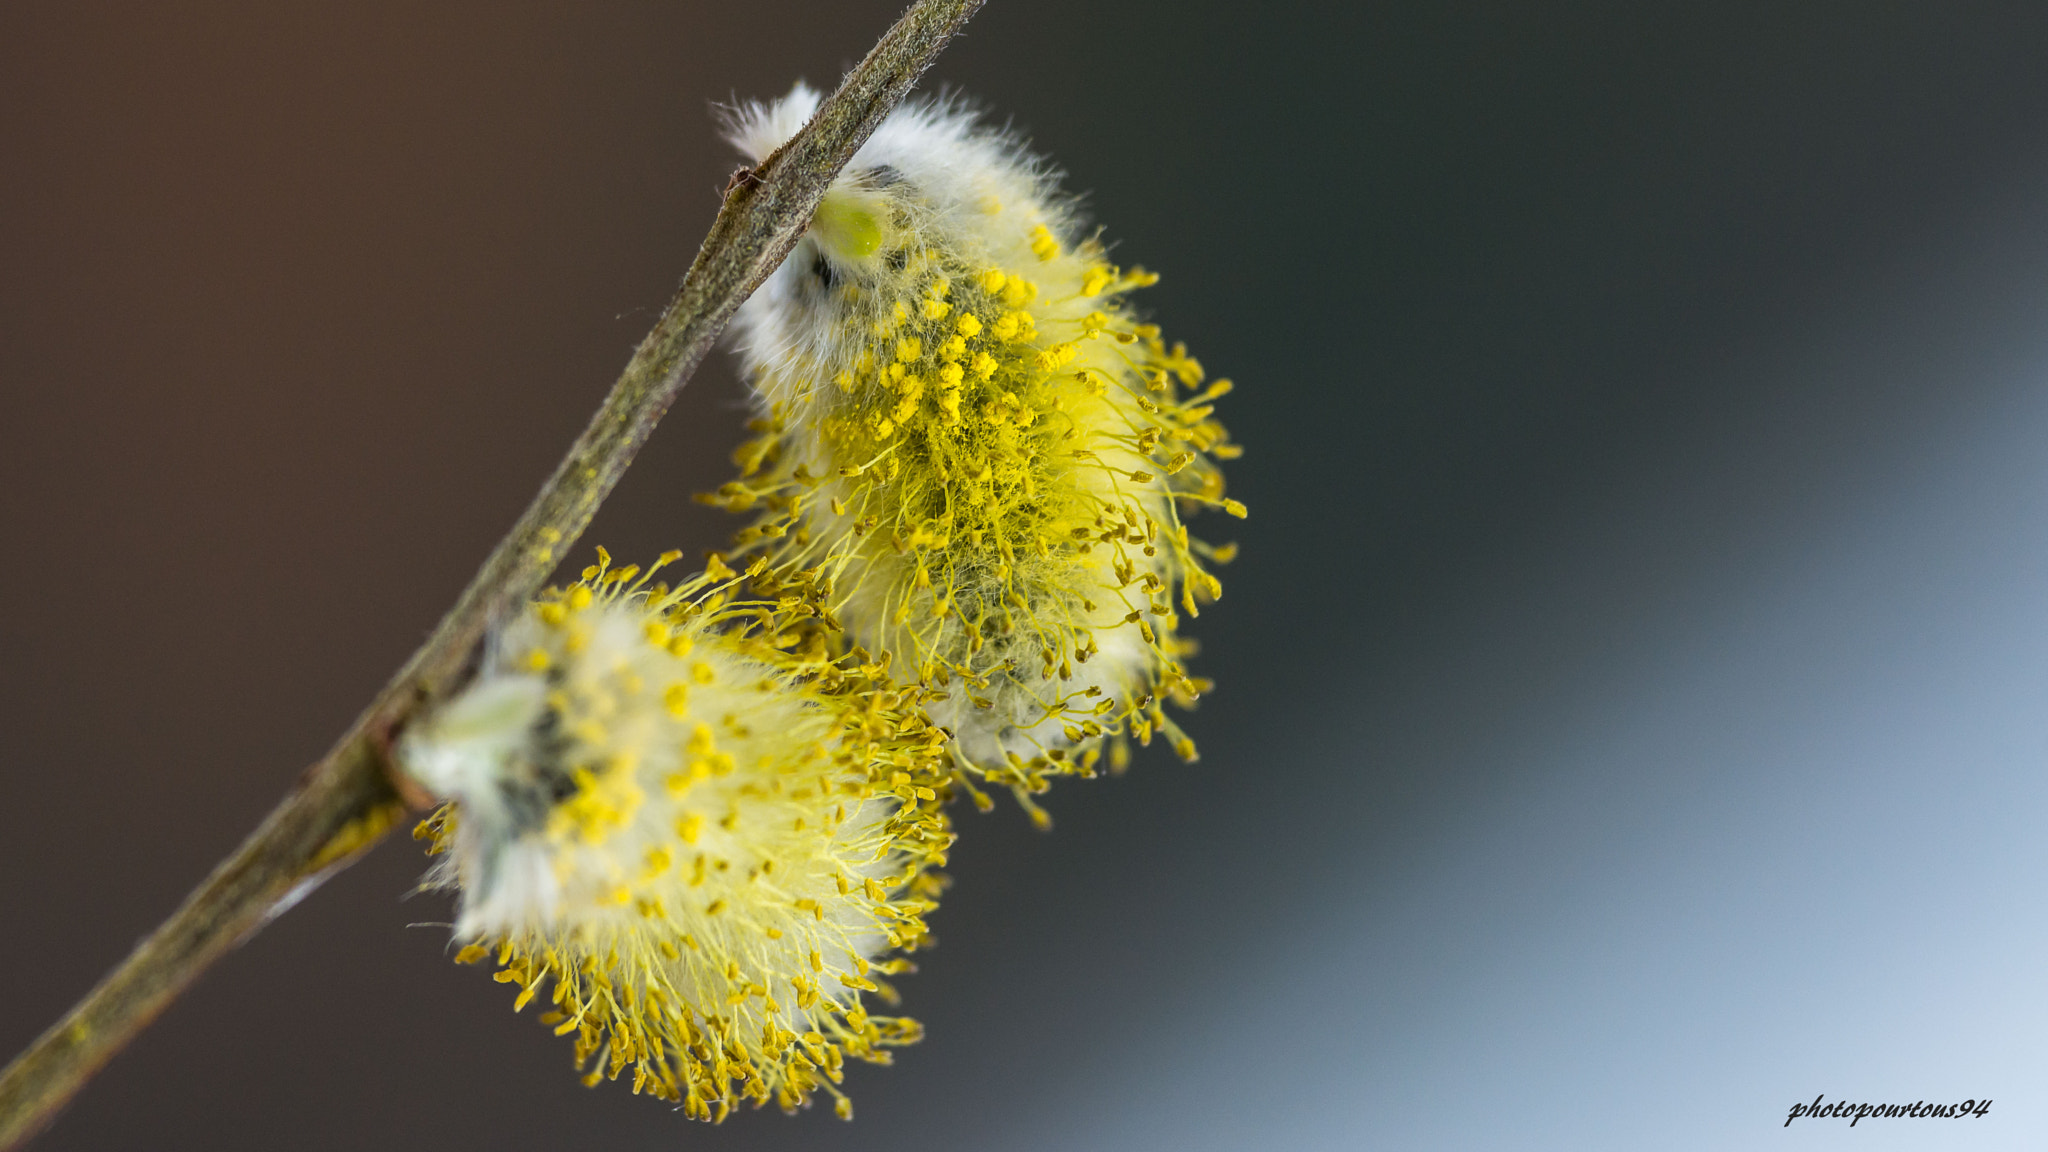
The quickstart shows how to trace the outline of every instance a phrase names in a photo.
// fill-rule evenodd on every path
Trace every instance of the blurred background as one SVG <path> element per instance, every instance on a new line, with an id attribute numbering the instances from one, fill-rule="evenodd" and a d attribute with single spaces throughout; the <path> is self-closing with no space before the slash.
<path id="1" fill-rule="evenodd" d="M 930 1034 L 892 1067 L 851 1072 L 857 1120 L 744 1112 L 717 1129 L 571 1075 L 568 1050 L 480 972 L 448 963 L 442 898 L 405 898 L 424 861 L 405 837 L 386 844 L 220 965 L 84 1093 L 38 1148 L 1082 1150 L 1859 1147 L 2040 1148 L 2048 1125 L 2048 331 L 2048 6 L 2018 3 L 1689 2 L 1224 4 L 992 0 L 931 78 L 970 91 L 1063 164 L 1125 259 L 1165 271 L 1141 303 L 1238 390 L 1222 413 L 1250 452 L 1229 474 L 1251 520 L 1196 526 L 1244 547 L 1196 632 L 1218 689 L 1189 720 L 1203 761 L 1145 755 L 1125 778 L 1057 787 L 1052 832 L 963 810 L 951 890 L 906 1001 Z M 836 79 L 897 13 L 895 0 L 597 3 L 12 3 L 0 7 L 0 524 L 0 1050 L 25 1045 L 182 898 L 333 740 L 442 613 L 581 426 L 695 252 L 732 164 L 708 105 Z M 626 558 L 716 546 L 733 525 L 685 498 L 720 481 L 746 413 L 723 355 L 694 381 L 587 537 Z M 1811 1098 L 1996 1102 L 1983 1120 L 1781 1121 Z"/>

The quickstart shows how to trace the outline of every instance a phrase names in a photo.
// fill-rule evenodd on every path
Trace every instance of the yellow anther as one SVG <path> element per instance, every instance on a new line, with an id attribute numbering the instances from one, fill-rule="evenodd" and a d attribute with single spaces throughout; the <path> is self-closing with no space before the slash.
<path id="1" fill-rule="evenodd" d="M 685 747 L 688 754 L 693 757 L 704 757 L 714 751 L 716 746 L 714 734 L 709 724 L 700 722 L 694 725 Z"/>
<path id="2" fill-rule="evenodd" d="M 1029 235 L 1029 243 L 1033 252 L 1040 261 L 1051 261 L 1060 255 L 1061 247 L 1048 228 L 1042 224 L 1033 227 Z"/>
<path id="3" fill-rule="evenodd" d="M 1079 352 L 1075 344 L 1069 342 L 1056 345 L 1041 351 L 1037 356 L 1036 360 L 1039 367 L 1050 370 L 1057 369 L 1073 361 Z"/>

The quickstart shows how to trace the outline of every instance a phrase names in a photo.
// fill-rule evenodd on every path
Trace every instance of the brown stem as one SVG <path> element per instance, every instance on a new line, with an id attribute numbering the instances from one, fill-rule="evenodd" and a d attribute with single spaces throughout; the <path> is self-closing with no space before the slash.
<path id="1" fill-rule="evenodd" d="M 529 600 L 583 530 L 739 305 L 781 261 L 802 233 L 829 183 L 980 5 L 982 0 L 917 0 L 794 138 L 755 169 L 743 171 L 728 185 L 721 210 L 674 298 L 637 350 L 595 417 L 432 635 L 323 759 L 316 763 L 255 832 L 144 943 L 0 1074 L 0 1149 L 14 1149 L 42 1129 L 83 1084 L 214 961 L 375 843 L 402 819 L 417 793 L 387 762 L 388 739 L 422 706 L 459 688 L 488 629 Z"/>

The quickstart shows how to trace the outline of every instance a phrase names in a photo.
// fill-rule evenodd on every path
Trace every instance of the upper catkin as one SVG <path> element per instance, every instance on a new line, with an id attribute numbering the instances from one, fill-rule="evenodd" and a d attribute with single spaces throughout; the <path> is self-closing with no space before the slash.
<path id="1" fill-rule="evenodd" d="M 787 573 L 833 589 L 828 605 L 856 643 L 892 659 L 895 676 L 942 696 L 927 708 L 951 734 L 957 764 L 1014 789 L 1028 809 L 1050 775 L 1093 772 L 1106 740 L 1116 769 L 1127 759 L 1123 736 L 1162 733 L 1190 760 L 1195 746 L 1162 711 L 1165 698 L 1187 706 L 1207 687 L 1183 666 L 1194 645 L 1177 635 L 1181 619 L 1221 592 L 1199 558 L 1227 562 L 1235 547 L 1211 548 L 1190 537 L 1182 515 L 1209 506 L 1243 516 L 1214 462 L 1239 454 L 1212 411 L 1231 382 L 1205 383 L 1201 365 L 1134 315 L 1125 297 L 1158 277 L 1111 264 L 1096 237 L 1084 234 L 1052 171 L 1006 133 L 986 128 L 956 100 L 904 105 L 889 116 L 828 191 L 806 235 L 735 318 L 740 352 L 759 401 L 758 438 L 736 453 L 741 475 L 707 500 L 756 515 L 735 548 L 768 557 L 767 588 Z M 817 96 L 802 85 L 780 101 L 735 110 L 732 140 L 757 161 L 783 142 L 812 114 Z"/>
<path id="2" fill-rule="evenodd" d="M 818 645 L 816 604 L 799 596 L 772 603 L 731 600 L 737 575 L 721 565 L 671 591 L 633 568 L 615 569 L 602 557 L 576 584 L 547 592 L 499 633 L 474 683 L 403 735 L 396 751 L 411 776 L 449 802 L 418 830 L 444 858 L 429 881 L 459 889 L 459 962 L 496 956 L 498 979 L 520 987 L 516 1008 L 545 993 L 554 1006 L 541 1021 L 576 1037 L 575 1058 L 590 1084 L 633 1068 L 633 1088 L 681 1104 L 691 1117 L 721 1119 L 742 1099 L 796 1108 L 821 1088 L 851 1113 L 837 1087 L 844 1056 L 887 1062 L 887 1048 L 917 1039 L 916 1022 L 868 1015 L 861 993 L 896 997 L 874 974 L 907 970 L 907 961 L 877 958 L 923 943 L 951 833 L 944 812 L 944 738 L 918 710 L 916 696 L 877 680 L 880 670 L 828 659 Z"/>

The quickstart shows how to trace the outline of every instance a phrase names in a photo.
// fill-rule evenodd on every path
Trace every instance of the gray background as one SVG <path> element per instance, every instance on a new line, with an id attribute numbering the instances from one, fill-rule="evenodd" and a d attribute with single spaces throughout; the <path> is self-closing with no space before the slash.
<path id="1" fill-rule="evenodd" d="M 716 1129 L 570 1075 L 567 1045 L 511 1011 L 503 987 L 446 961 L 441 900 L 401 900 L 423 863 L 410 841 L 390 842 L 227 960 L 91 1087 L 39 1146 L 48 1149 L 919 1149 L 2028 1148 L 2048 1143 L 2048 870 L 2039 847 L 2048 796 L 2048 8 L 2016 3 L 1081 4 L 994 0 L 936 72 L 1018 122 L 1071 172 L 1126 258 L 1166 272 L 1144 304 L 1238 390 L 1223 413 L 1250 453 L 1230 471 L 1245 552 L 1198 631 L 1219 689 L 1191 720 L 1203 762 L 1146 756 L 1126 778 L 1056 789 L 1053 833 L 965 810 L 937 947 L 903 986 L 930 1039 L 850 1081 L 859 1118 L 744 1113 Z M 25 1044 L 171 907 L 322 751 L 437 618 L 580 426 L 695 249 L 732 161 L 709 127 L 707 101 L 834 79 L 894 15 L 894 3 L 15 3 L 0 8 L 0 860 L 0 1049 Z M 731 526 L 683 497 L 719 481 L 744 412 L 723 357 L 693 384 L 586 540 L 628 557 L 714 545 Z M 1993 1097 L 1986 1120 L 1779 1123 L 1813 1095 L 1903 1102 Z"/>

